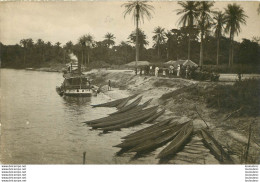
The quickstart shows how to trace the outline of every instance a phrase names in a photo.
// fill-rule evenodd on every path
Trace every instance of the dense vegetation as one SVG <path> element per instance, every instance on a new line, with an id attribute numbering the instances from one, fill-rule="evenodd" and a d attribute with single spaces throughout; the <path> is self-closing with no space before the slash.
<path id="1" fill-rule="evenodd" d="M 207 102 L 209 107 L 214 107 L 226 112 L 232 112 L 237 111 L 238 116 L 259 116 L 260 114 L 259 110 L 260 104 L 260 98 L 259 94 L 260 90 L 260 84 L 259 80 L 255 80 L 251 79 L 251 80 L 238 81 L 233 85 L 219 85 L 206 94 L 207 96 Z"/>
<path id="2" fill-rule="evenodd" d="M 145 2 L 133 1 L 122 5 L 125 7 L 125 15 L 133 14 L 136 24 L 136 29 L 129 35 L 128 40 L 123 41 L 119 45 L 115 45 L 116 36 L 111 33 L 106 33 L 104 41 L 96 41 L 90 33 L 79 37 L 78 41 L 75 45 L 70 41 L 63 46 L 58 42 L 54 44 L 46 40 L 38 39 L 35 43 L 31 38 L 21 40 L 20 44 L 12 45 L 3 45 L 0 41 L 0 54 L 2 67 L 22 68 L 31 67 L 44 67 L 59 63 L 63 64 L 71 61 L 70 57 L 71 53 L 75 54 L 78 59 L 85 65 L 89 67 L 106 67 L 112 65 L 121 65 L 136 60 L 147 60 L 151 62 L 160 63 L 170 60 L 189 59 L 201 65 L 218 65 L 216 66 L 206 66 L 206 68 L 218 72 L 259 72 L 260 60 L 260 37 L 253 37 L 252 40 L 244 39 L 240 42 L 234 41 L 234 36 L 238 34 L 241 30 L 240 25 L 246 23 L 246 16 L 242 7 L 236 4 L 229 4 L 224 12 L 216 12 L 212 11 L 214 4 L 213 2 L 198 2 L 190 1 L 178 3 L 181 9 L 178 9 L 177 14 L 181 16 L 179 23 L 180 27 L 179 29 L 166 30 L 161 27 L 155 27 L 153 34 L 153 48 L 147 48 L 148 44 L 146 32 L 142 31 L 138 26 L 138 22 L 146 17 L 150 19 L 153 7 Z M 225 35 L 229 36 L 228 39 Z"/>
<path id="3" fill-rule="evenodd" d="M 27 48 L 25 48 L 19 45 L 4 45 L 0 43 L 0 51 L 2 63 L 2 67 L 12 67 L 16 68 L 33 67 L 38 67 L 52 63 L 66 63 L 70 61 L 69 53 L 72 52 L 81 60 L 82 58 L 82 46 L 78 44 L 69 46 L 68 42 L 65 46 L 61 47 L 59 43 L 54 44 L 54 45 L 49 42 L 43 42 L 42 46 L 38 42 L 30 44 Z M 119 45 L 108 48 L 103 42 L 95 42 L 93 47 L 90 49 L 83 49 L 84 55 L 86 55 L 89 50 L 89 56 L 90 64 L 101 66 L 115 64 L 124 64 L 135 60 L 135 48 L 127 42 L 123 42 Z M 174 46 L 176 40 L 171 39 L 169 49 L 169 53 L 167 53 L 167 43 L 160 45 L 160 58 L 158 58 L 158 48 L 148 48 L 143 47 L 140 52 L 140 56 L 141 60 L 148 60 L 152 62 L 164 62 L 168 60 L 187 59 L 187 41 L 182 41 L 178 46 Z M 235 41 L 234 48 L 234 64 L 241 64 L 241 68 L 248 67 L 254 69 L 254 73 L 258 71 L 260 60 L 260 47 L 258 43 L 244 38 L 241 43 Z M 215 65 L 216 53 L 216 38 L 209 36 L 207 39 L 205 49 L 204 63 L 208 65 Z M 223 64 L 228 64 L 228 55 L 229 51 L 228 49 L 229 43 L 228 38 L 222 37 L 221 42 L 222 46 L 219 61 L 221 65 L 214 69 L 218 72 L 220 71 L 229 72 Z M 195 40 L 191 43 L 193 48 L 191 52 L 191 60 L 197 63 L 199 62 L 199 42 Z M 188 38 L 183 34 L 182 39 Z M 87 64 L 87 60 L 82 62 L 85 62 L 83 63 Z"/>

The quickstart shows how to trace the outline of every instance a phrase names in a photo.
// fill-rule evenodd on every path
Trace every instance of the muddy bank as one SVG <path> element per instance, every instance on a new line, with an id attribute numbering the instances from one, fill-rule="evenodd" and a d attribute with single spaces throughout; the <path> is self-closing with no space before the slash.
<path id="1" fill-rule="evenodd" d="M 177 78 L 168 78 L 149 76 L 136 76 L 133 71 L 127 70 L 93 70 L 87 73 L 92 78 L 95 85 L 100 86 L 102 92 L 104 93 L 112 100 L 128 96 L 137 93 L 143 95 L 143 101 L 153 98 L 151 105 L 155 105 L 159 104 L 161 108 L 166 108 L 166 113 L 159 119 L 166 119 L 172 117 L 177 121 L 181 123 L 191 119 L 193 122 L 195 129 L 195 133 L 202 128 L 206 128 L 206 125 L 204 121 L 206 121 L 210 129 L 209 130 L 212 134 L 230 155 L 236 164 L 244 163 L 243 158 L 248 139 L 248 131 L 249 125 L 252 121 L 253 126 L 252 135 L 253 136 L 250 145 L 248 163 L 258 163 L 259 149 L 259 117 L 228 117 L 231 113 L 221 112 L 215 109 L 207 107 L 204 95 L 207 91 L 221 84 L 231 84 L 233 83 L 220 82 L 216 83 L 208 82 L 201 82 Z M 183 164 L 187 163 L 192 164 L 217 164 L 219 163 L 204 145 L 196 134 L 191 140 L 189 144 L 171 160 L 167 163 Z M 111 80 L 112 91 L 107 91 L 108 80 Z M 156 150 L 160 151 L 166 146 L 164 146 Z M 196 148 L 196 152 L 190 151 Z"/>

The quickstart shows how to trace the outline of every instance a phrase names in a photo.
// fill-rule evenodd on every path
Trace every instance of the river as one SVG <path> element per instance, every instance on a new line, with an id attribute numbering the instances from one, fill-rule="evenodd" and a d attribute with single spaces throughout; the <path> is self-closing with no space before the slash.
<path id="1" fill-rule="evenodd" d="M 55 92 L 55 87 L 60 85 L 63 80 L 62 73 L 56 73 L 8 69 L 0 69 L 1 87 L 0 91 L 1 99 L 0 115 L 1 123 L 1 148 L 0 161 L 4 164 L 82 164 L 82 160 L 83 152 L 86 152 L 86 164 L 115 164 L 138 163 L 158 163 L 153 153 L 145 157 L 134 160 L 131 159 L 132 155 L 128 154 L 119 157 L 114 154 L 120 149 L 112 147 L 121 142 L 121 137 L 140 129 L 140 126 L 113 132 L 107 134 L 103 134 L 98 130 L 92 130 L 87 126 L 82 124 L 83 121 L 99 118 L 105 116 L 109 113 L 116 111 L 116 108 L 92 108 L 91 104 L 101 103 L 108 101 L 108 97 L 104 94 L 100 94 L 96 97 L 85 98 L 69 97 L 61 97 Z"/>

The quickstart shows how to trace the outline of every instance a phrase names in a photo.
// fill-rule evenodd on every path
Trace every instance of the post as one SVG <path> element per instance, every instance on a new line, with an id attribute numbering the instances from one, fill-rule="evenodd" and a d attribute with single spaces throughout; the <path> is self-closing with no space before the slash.
<path id="1" fill-rule="evenodd" d="M 245 154 L 245 163 L 247 163 L 248 156 L 250 145 L 251 136 L 252 128 L 252 122 L 251 122 L 249 127 L 249 131 L 247 132 L 249 132 L 248 141 Z"/>
<path id="2" fill-rule="evenodd" d="M 86 152 L 83 152 L 83 164 L 85 164 L 85 162 Z"/>

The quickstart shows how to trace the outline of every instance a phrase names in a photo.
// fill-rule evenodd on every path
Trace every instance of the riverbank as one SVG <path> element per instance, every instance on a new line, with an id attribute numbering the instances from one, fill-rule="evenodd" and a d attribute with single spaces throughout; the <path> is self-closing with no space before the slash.
<path id="1" fill-rule="evenodd" d="M 204 120 L 209 125 L 209 130 L 218 141 L 231 156 L 236 164 L 243 162 L 242 156 L 244 155 L 248 139 L 248 129 L 251 122 L 252 122 L 252 139 L 250 145 L 248 163 L 257 163 L 259 154 L 259 138 L 258 134 L 259 122 L 259 117 L 237 116 L 231 112 L 220 111 L 215 108 L 208 107 L 205 97 L 206 93 L 219 85 L 230 85 L 234 83 L 230 82 L 202 82 L 178 78 L 171 78 L 148 76 L 136 76 L 133 71 L 127 70 L 93 70 L 87 73 L 93 80 L 94 85 L 100 86 L 102 92 L 109 96 L 112 100 L 128 96 L 129 95 L 138 93 L 143 96 L 143 102 L 151 98 L 154 100 L 150 103 L 153 105 L 160 105 L 161 108 L 166 108 L 166 112 L 161 119 L 164 119 L 174 117 L 177 122 L 183 122 L 192 119 L 195 128 L 195 132 L 202 128 L 206 127 Z M 201 143 L 200 152 L 207 154 L 203 159 L 200 157 L 183 152 L 178 153 L 173 160 L 169 161 L 171 163 L 181 164 L 186 163 L 201 163 L 214 164 L 218 162 Z M 109 79 L 111 81 L 112 91 L 107 91 L 107 85 Z M 198 137 L 193 137 L 194 143 L 201 141 Z M 183 157 L 188 159 L 181 160 Z"/>

